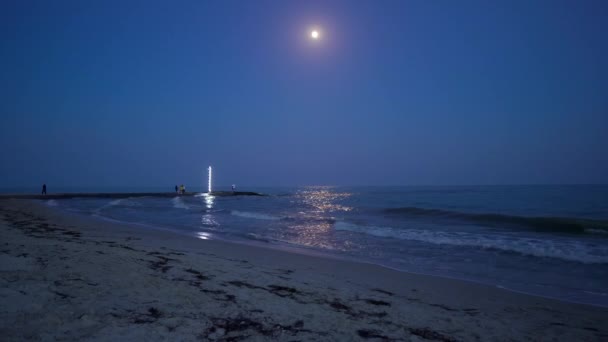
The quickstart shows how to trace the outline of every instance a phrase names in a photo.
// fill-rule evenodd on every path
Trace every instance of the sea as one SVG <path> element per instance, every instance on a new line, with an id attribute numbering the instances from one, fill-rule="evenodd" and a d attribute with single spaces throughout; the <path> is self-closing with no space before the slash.
<path id="1" fill-rule="evenodd" d="M 143 230 L 167 229 L 202 240 L 222 240 L 347 259 L 380 265 L 401 271 L 460 279 L 525 293 L 568 301 L 608 307 L 608 185 L 545 186 L 470 186 L 352 187 L 330 186 L 274 187 L 241 187 L 237 190 L 259 192 L 267 196 L 216 197 L 202 192 L 195 196 L 177 196 L 170 198 L 82 199 L 48 200 L 43 203 L 57 209 L 105 220 L 135 223 Z"/>

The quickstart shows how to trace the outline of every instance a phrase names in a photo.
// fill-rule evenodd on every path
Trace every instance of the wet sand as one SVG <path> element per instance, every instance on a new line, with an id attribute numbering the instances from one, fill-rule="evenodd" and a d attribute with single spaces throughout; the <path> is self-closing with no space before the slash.
<path id="1" fill-rule="evenodd" d="M 216 241 L 203 240 L 133 225 L 113 223 L 59 212 L 34 201 L 20 200 L 0 200 L 0 335 L 3 341 L 41 340 L 210 340 L 349 341 L 353 340 L 386 341 L 608 341 L 608 309 L 564 302 L 521 294 L 463 281 L 399 272 L 377 266 Z"/>

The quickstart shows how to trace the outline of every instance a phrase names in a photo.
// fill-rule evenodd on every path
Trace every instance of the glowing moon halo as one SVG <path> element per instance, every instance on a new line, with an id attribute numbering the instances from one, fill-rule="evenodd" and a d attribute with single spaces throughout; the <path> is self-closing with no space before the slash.
<path id="1" fill-rule="evenodd" d="M 316 30 L 312 30 L 310 34 L 312 39 L 318 39 L 319 37 L 319 32 Z"/>

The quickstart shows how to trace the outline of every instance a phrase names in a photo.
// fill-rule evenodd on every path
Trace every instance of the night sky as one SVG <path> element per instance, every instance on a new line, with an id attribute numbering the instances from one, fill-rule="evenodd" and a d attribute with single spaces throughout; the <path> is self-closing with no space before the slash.
<path id="1" fill-rule="evenodd" d="M 202 185 L 207 165 L 213 165 L 217 184 L 268 185 L 419 185 L 608 183 L 608 1 L 356 1 L 6 1 L 0 3 L 0 187 L 39 185 L 159 186 L 179 184 Z M 320 40 L 309 38 L 312 27 L 320 29 Z"/>

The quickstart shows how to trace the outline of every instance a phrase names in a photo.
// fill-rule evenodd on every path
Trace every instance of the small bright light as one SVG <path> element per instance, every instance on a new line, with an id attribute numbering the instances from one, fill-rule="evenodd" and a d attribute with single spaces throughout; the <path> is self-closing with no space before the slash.
<path id="1" fill-rule="evenodd" d="M 314 39 L 318 39 L 319 37 L 319 32 L 317 30 L 313 30 L 311 33 L 311 37 Z"/>

